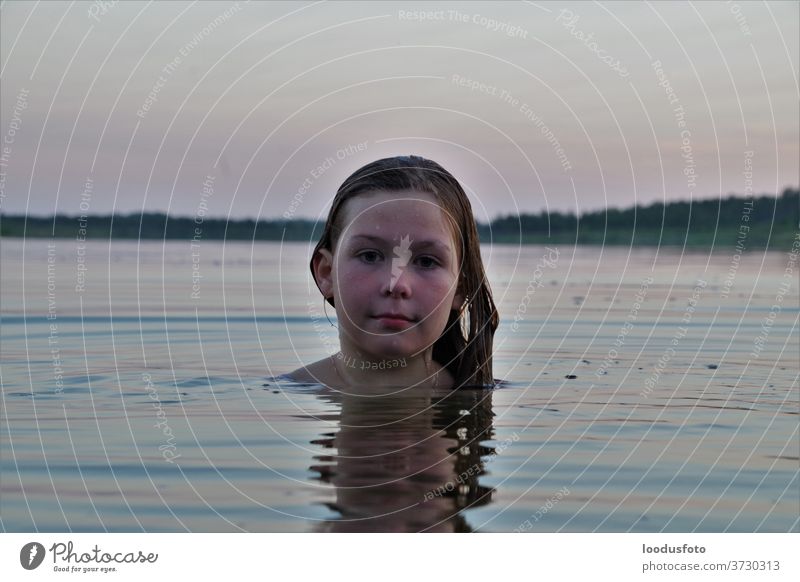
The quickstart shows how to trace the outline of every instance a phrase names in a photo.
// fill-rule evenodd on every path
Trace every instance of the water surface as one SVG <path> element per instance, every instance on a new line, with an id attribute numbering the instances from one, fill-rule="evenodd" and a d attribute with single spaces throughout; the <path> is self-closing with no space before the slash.
<path id="1" fill-rule="evenodd" d="M 799 492 L 798 469 L 798 266 L 786 280 L 790 251 L 746 254 L 733 272 L 731 254 L 674 250 L 585 247 L 485 246 L 483 251 L 502 321 L 496 336 L 495 376 L 508 382 L 500 389 L 428 394 L 413 390 L 365 397 L 273 378 L 335 351 L 338 339 L 306 270 L 309 244 L 203 242 L 195 255 L 188 242 L 90 242 L 80 272 L 75 241 L 2 239 L 2 441 L 0 513 L 6 531 L 798 531 Z"/>

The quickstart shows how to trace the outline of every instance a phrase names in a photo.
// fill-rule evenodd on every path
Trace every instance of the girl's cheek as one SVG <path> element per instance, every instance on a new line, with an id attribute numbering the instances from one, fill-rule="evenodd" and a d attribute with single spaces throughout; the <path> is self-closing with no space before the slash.
<path id="1" fill-rule="evenodd" d="M 346 268 L 340 271 L 340 283 L 342 287 L 350 288 L 353 292 L 357 293 L 365 288 L 369 283 L 377 278 L 381 278 L 379 270 L 368 265 L 356 265 L 350 265 Z"/>
<path id="2" fill-rule="evenodd" d="M 455 279 L 448 273 L 444 271 L 440 271 L 431 274 L 430 276 L 426 277 L 424 283 L 431 291 L 435 291 L 437 294 L 446 295 L 454 284 Z"/>
<path id="3" fill-rule="evenodd" d="M 371 279 L 380 276 L 383 272 L 378 266 L 361 263 L 354 263 L 356 264 L 351 264 L 347 274 L 355 282 L 364 283 Z"/>
<path id="4" fill-rule="evenodd" d="M 347 259 L 339 262 L 339 273 L 340 277 L 344 278 L 363 275 L 365 271 L 364 266 L 365 266 L 361 261 L 354 259 Z"/>

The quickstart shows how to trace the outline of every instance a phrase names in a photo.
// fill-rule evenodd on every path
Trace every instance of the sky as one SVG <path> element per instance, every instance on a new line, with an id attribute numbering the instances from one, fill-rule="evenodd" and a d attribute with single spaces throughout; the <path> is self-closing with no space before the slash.
<path id="1" fill-rule="evenodd" d="M 53 215 L 166 212 L 172 215 L 267 219 L 324 216 L 339 185 L 358 167 L 385 156 L 415 154 L 436 160 L 456 176 L 468 192 L 478 220 L 542 210 L 579 212 L 660 201 L 707 199 L 732 194 L 774 194 L 799 184 L 798 3 L 794 2 L 470 2 L 5 2 L 0 3 L 1 40 L 0 209 L 5 214 Z"/>

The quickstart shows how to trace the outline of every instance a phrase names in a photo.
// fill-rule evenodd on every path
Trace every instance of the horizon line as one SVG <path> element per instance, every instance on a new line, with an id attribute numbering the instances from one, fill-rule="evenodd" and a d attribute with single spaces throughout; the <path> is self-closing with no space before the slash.
<path id="1" fill-rule="evenodd" d="M 709 202 L 716 200 L 720 201 L 739 198 L 772 198 L 776 199 L 788 192 L 800 192 L 800 186 L 786 186 L 780 192 L 770 193 L 751 194 L 729 193 L 725 196 L 721 194 L 715 197 L 688 199 L 678 199 L 667 201 L 658 200 L 645 203 L 635 203 L 625 207 L 607 206 L 590 210 L 586 210 L 579 214 L 573 211 L 550 211 L 543 209 L 536 212 L 519 212 L 516 216 L 534 216 L 544 214 L 557 214 L 579 216 L 611 210 L 626 211 L 660 204 L 665 206 L 672 204 Z M 187 219 L 194 220 L 197 215 L 179 215 L 171 214 L 162 210 L 130 211 L 109 213 L 71 214 L 59 212 L 47 215 L 7 213 L 5 209 L 0 208 L 0 217 L 17 218 L 22 217 L 34 219 L 48 219 L 60 217 L 75 218 L 83 216 L 92 217 L 124 217 L 150 215 L 161 215 L 173 219 Z M 314 218 L 303 216 L 294 216 L 287 218 L 282 215 L 271 217 L 240 217 L 203 215 L 203 220 L 247 221 L 266 222 L 287 222 L 300 221 L 317 222 L 324 221 L 327 217 L 327 212 L 324 218 Z M 494 220 L 515 216 L 514 212 L 497 215 L 489 220 L 490 224 Z"/>

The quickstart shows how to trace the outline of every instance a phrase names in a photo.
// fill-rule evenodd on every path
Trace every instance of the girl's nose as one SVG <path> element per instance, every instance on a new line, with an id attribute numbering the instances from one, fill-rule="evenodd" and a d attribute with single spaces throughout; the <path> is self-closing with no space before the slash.
<path id="1" fill-rule="evenodd" d="M 399 268 L 395 266 L 390 273 L 387 273 L 385 282 L 381 290 L 382 295 L 406 299 L 410 297 L 412 293 L 410 283 L 411 277 L 405 272 L 405 268 Z"/>

